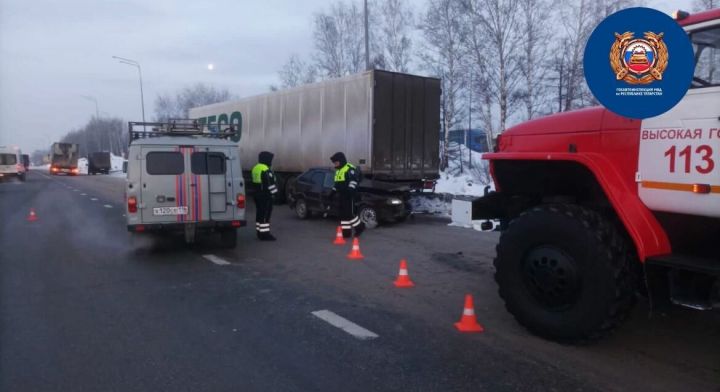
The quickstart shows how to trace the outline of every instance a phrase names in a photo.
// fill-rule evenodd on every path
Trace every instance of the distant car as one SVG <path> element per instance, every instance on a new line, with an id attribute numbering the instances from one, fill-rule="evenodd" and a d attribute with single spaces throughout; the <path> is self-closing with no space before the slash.
<path id="1" fill-rule="evenodd" d="M 409 204 L 409 187 L 392 183 L 368 180 L 363 180 L 358 187 L 358 215 L 368 228 L 374 228 L 384 222 L 397 222 L 405 220 L 411 211 Z M 287 196 L 290 207 L 300 219 L 306 219 L 318 214 L 327 214 L 331 216 L 339 216 L 339 202 L 337 196 L 330 201 L 328 198 L 334 183 L 334 170 L 329 168 L 312 168 L 288 182 Z M 326 211 L 324 205 L 329 205 L 330 209 Z"/>
<path id="2" fill-rule="evenodd" d="M 26 169 L 22 162 L 22 153 L 18 148 L 14 147 L 0 146 L 0 180 L 13 177 L 21 180 L 19 181 L 25 181 L 26 175 Z"/>

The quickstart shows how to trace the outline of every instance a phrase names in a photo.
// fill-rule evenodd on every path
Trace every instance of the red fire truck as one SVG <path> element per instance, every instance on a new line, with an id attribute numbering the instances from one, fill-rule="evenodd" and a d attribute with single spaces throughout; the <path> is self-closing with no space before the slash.
<path id="1" fill-rule="evenodd" d="M 695 51 L 696 69 L 691 88 L 677 106 L 662 115 L 644 120 L 634 120 L 618 116 L 601 107 L 557 114 L 523 123 L 507 130 L 498 139 L 495 152 L 486 154 L 497 190 L 473 202 L 473 219 L 500 219 L 502 232 L 497 249 L 495 277 L 507 308 L 521 324 L 537 335 L 558 341 L 575 342 L 601 338 L 614 329 L 631 310 L 638 292 L 648 293 L 655 307 L 663 297 L 676 304 L 698 309 L 720 308 L 720 8 L 696 14 L 677 12 L 675 17 L 688 33 Z"/>

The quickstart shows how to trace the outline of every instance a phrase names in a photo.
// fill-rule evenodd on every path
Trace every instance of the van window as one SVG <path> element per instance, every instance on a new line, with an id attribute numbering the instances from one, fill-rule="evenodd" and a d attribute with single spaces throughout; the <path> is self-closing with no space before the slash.
<path id="1" fill-rule="evenodd" d="M 226 158 L 225 154 L 218 152 L 211 152 L 207 153 L 203 152 L 196 152 L 191 154 L 191 169 L 192 173 L 197 175 L 204 174 L 208 174 L 212 175 L 219 174 L 225 174 L 226 170 Z"/>
<path id="2" fill-rule="evenodd" d="M 148 174 L 155 175 L 178 175 L 184 173 L 184 156 L 179 152 L 149 152 L 146 157 L 146 169 Z"/>
<path id="3" fill-rule="evenodd" d="M 17 163 L 17 159 L 15 154 L 10 154 L 4 153 L 6 154 L 0 154 L 0 165 L 13 165 Z"/>

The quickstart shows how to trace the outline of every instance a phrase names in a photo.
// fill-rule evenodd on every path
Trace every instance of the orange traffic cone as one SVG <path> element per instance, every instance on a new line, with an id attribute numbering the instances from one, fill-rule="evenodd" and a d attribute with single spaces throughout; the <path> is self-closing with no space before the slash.
<path id="1" fill-rule="evenodd" d="M 359 241 L 357 237 L 356 236 L 353 240 L 352 248 L 351 252 L 347 255 L 347 258 L 353 260 L 363 259 L 364 257 L 361 252 L 360 250 Z"/>
<path id="2" fill-rule="evenodd" d="M 395 286 L 399 288 L 404 288 L 415 287 L 414 283 L 410 279 L 408 273 L 407 263 L 405 259 L 400 260 L 400 264 L 398 276 L 394 283 Z"/>
<path id="3" fill-rule="evenodd" d="M 33 208 L 32 209 L 31 207 L 30 212 L 27 218 L 27 221 L 32 222 L 36 221 L 38 218 Z"/>
<path id="4" fill-rule="evenodd" d="M 484 328 L 478 323 L 475 315 L 472 296 L 470 294 L 466 294 L 465 299 L 465 303 L 462 316 L 459 322 L 454 324 L 457 329 L 462 332 L 483 332 Z"/>
<path id="5" fill-rule="evenodd" d="M 334 240 L 333 244 L 338 245 L 344 245 L 346 242 L 343 237 L 342 229 L 341 226 L 338 226 L 336 232 L 335 240 Z"/>

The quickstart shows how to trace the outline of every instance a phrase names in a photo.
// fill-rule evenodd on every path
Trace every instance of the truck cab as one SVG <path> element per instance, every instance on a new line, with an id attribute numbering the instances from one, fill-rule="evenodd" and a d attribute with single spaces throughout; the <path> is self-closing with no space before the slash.
<path id="1" fill-rule="evenodd" d="M 720 183 L 720 8 L 696 14 L 678 12 L 676 19 L 685 28 L 694 47 L 696 66 L 691 88 L 679 104 L 662 115 L 644 120 L 624 118 L 599 107 L 557 114 L 523 123 L 507 130 L 499 138 L 495 152 L 486 155 L 497 190 L 473 202 L 473 219 L 500 219 L 502 230 L 495 263 L 499 292 L 509 310 L 520 323 L 536 334 L 554 340 L 576 342 L 601 338 L 618 326 L 632 308 L 636 291 L 649 292 L 654 307 L 665 301 L 695 309 L 711 309 L 720 307 Z"/>
<path id="2" fill-rule="evenodd" d="M 232 135 L 228 132 L 209 132 L 196 122 L 191 120 L 183 121 L 175 120 L 169 123 L 130 123 L 130 142 L 128 156 L 126 195 L 127 229 L 133 233 L 161 233 L 176 232 L 184 234 L 186 242 L 194 243 L 197 233 L 219 233 L 224 247 L 235 248 L 237 241 L 237 228 L 245 226 L 245 190 L 237 145 L 229 139 Z"/>

